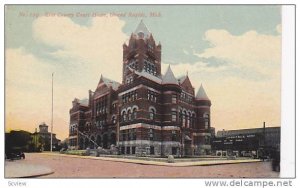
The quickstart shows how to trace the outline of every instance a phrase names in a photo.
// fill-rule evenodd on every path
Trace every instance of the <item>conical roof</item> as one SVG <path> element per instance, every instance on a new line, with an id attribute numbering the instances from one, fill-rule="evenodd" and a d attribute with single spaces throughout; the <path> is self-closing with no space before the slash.
<path id="1" fill-rule="evenodd" d="M 147 27 L 144 23 L 143 20 L 141 20 L 134 33 L 135 34 L 139 36 L 139 32 L 140 33 L 142 32 L 144 36 L 144 38 L 145 38 L 149 37 L 151 33 Z"/>
<path id="2" fill-rule="evenodd" d="M 173 73 L 171 69 L 170 65 L 169 65 L 167 70 L 162 79 L 162 84 L 174 84 L 178 85 L 178 82 Z"/>
<path id="3" fill-rule="evenodd" d="M 209 99 L 202 85 L 202 83 L 196 95 L 196 99 L 206 100 L 210 100 Z"/>

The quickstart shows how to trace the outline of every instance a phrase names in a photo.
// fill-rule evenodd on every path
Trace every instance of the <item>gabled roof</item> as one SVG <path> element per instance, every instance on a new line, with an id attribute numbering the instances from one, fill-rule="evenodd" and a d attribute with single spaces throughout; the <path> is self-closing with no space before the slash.
<path id="1" fill-rule="evenodd" d="M 174 84 L 178 85 L 178 82 L 173 73 L 171 69 L 170 64 L 167 70 L 162 79 L 162 84 Z"/>
<path id="2" fill-rule="evenodd" d="M 97 87 L 98 88 L 104 84 L 109 87 L 112 86 L 112 89 L 117 90 L 120 85 L 121 84 L 117 82 L 109 79 L 102 76 L 102 73 L 98 84 Z"/>
<path id="3" fill-rule="evenodd" d="M 209 99 L 202 85 L 202 83 L 196 95 L 196 99 L 206 100 L 210 100 Z"/>
<path id="4" fill-rule="evenodd" d="M 139 32 L 143 32 L 144 34 L 144 38 L 148 38 L 149 37 L 151 33 L 147 27 L 144 23 L 143 20 L 141 20 L 134 33 L 134 34 L 138 35 Z"/>

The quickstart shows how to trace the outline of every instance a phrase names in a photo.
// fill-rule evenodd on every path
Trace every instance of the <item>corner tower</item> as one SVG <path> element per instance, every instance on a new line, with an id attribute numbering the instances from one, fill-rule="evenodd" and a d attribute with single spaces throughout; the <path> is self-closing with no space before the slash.
<path id="1" fill-rule="evenodd" d="M 130 69 L 141 72 L 146 72 L 160 78 L 161 76 L 161 44 L 156 45 L 156 43 L 152 35 L 152 34 L 142 20 L 141 20 L 134 33 L 131 34 L 128 45 L 125 42 L 123 45 L 123 76 L 122 83 L 125 83 L 126 78 Z"/>

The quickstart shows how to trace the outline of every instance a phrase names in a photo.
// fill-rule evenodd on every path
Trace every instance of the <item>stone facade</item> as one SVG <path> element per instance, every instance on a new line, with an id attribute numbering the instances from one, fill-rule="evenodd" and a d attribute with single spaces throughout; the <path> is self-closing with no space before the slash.
<path id="1" fill-rule="evenodd" d="M 141 21 L 136 30 L 130 37 L 128 44 L 123 44 L 123 70 L 122 83 L 118 83 L 103 77 L 102 75 L 95 91 L 89 91 L 89 98 L 85 100 L 74 99 L 73 106 L 70 110 L 70 146 L 76 148 L 83 149 L 89 147 L 93 148 L 100 146 L 104 148 L 108 148 L 112 145 L 117 145 L 120 154 L 128 155 L 147 156 L 167 156 L 172 154 L 178 157 L 183 156 L 201 155 L 210 153 L 210 110 L 211 102 L 201 85 L 196 95 L 188 75 L 178 78 L 175 77 L 170 66 L 164 75 L 161 74 L 161 43 L 157 44 L 145 24 Z"/>

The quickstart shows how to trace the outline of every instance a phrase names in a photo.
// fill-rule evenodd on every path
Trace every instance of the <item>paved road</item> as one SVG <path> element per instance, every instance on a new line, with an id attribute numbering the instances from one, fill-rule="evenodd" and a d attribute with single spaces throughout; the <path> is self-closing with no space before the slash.
<path id="1" fill-rule="evenodd" d="M 193 178 L 218 177 L 225 177 L 230 178 L 234 177 L 241 178 L 245 177 L 246 178 L 278 177 L 279 173 L 271 171 L 271 166 L 270 162 L 245 163 L 243 164 L 229 164 L 223 165 L 203 166 L 181 167 L 174 167 L 136 164 L 120 162 L 97 160 L 90 159 L 74 158 L 62 156 L 56 156 L 28 153 L 23 163 L 30 164 L 44 165 L 53 169 L 55 173 L 42 177 L 45 178 L 88 178 L 86 177 L 95 178 L 111 178 L 115 177 L 130 178 L 156 178 L 173 178 L 177 177 L 186 178 L 190 177 Z"/>

